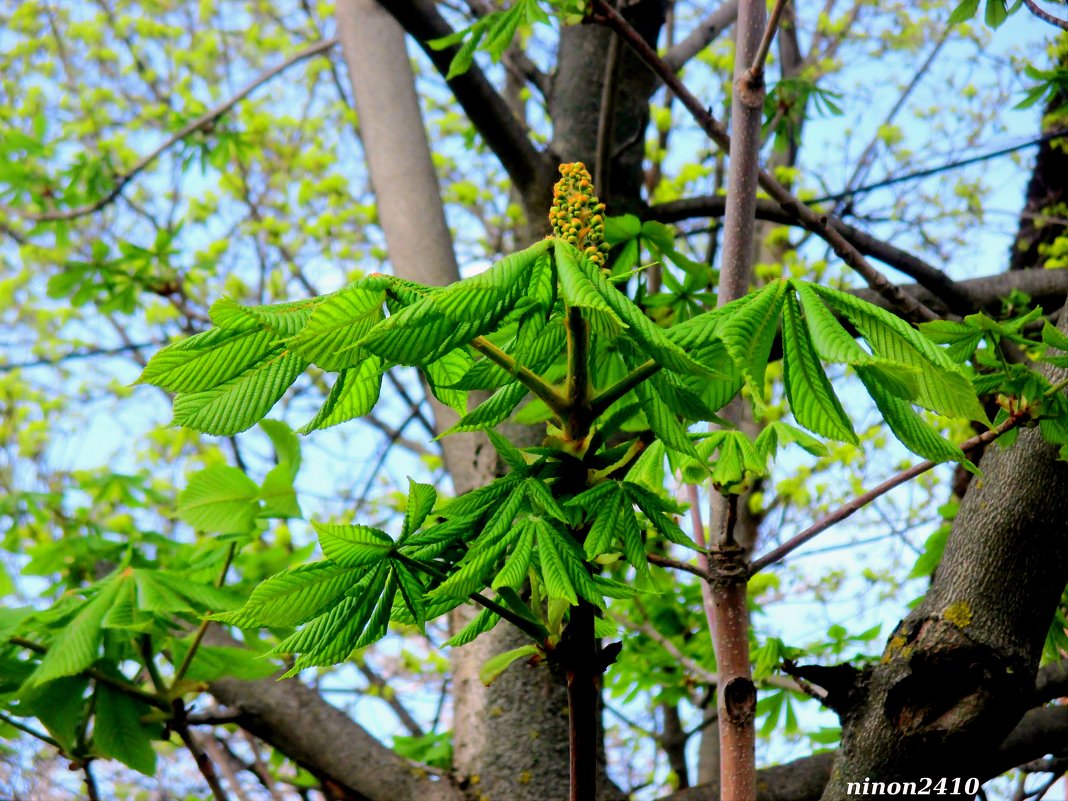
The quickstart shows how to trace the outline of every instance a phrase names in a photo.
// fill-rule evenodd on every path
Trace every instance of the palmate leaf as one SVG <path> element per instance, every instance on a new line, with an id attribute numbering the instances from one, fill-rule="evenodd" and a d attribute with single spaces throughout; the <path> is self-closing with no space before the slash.
<path id="1" fill-rule="evenodd" d="M 364 347 L 390 361 L 400 364 L 425 365 L 440 358 L 450 351 L 495 328 L 525 293 L 530 281 L 530 268 L 547 246 L 546 240 L 523 251 L 506 257 L 484 272 L 427 295 L 374 327 L 360 342 Z"/>
<path id="2" fill-rule="evenodd" d="M 485 577 L 516 538 L 519 532 L 512 524 L 526 502 L 525 492 L 520 484 L 495 511 L 468 551 L 457 565 L 458 569 L 433 591 L 433 597 L 446 596 L 456 598 L 465 598 L 485 586 Z"/>
<path id="3" fill-rule="evenodd" d="M 102 683 L 97 683 L 96 687 L 94 707 L 93 745 L 96 752 L 106 757 L 110 757 L 147 776 L 155 776 L 156 755 L 151 742 L 154 734 L 158 734 L 158 727 L 147 727 L 141 724 L 141 718 L 150 712 L 150 708 L 120 691 Z"/>
<path id="4" fill-rule="evenodd" d="M 264 329 L 272 333 L 276 339 L 295 335 L 304 327 L 315 309 L 324 299 L 319 297 L 272 305 L 242 306 L 231 298 L 223 297 L 214 303 L 209 311 L 210 320 L 220 328 L 239 330 L 250 329 Z"/>
<path id="5" fill-rule="evenodd" d="M 910 403 L 888 392 L 882 384 L 877 374 L 869 367 L 857 366 L 856 370 L 887 424 L 898 440 L 914 453 L 935 462 L 950 461 L 967 462 L 961 450 L 946 440 L 927 424 L 913 408 Z"/>
<path id="6" fill-rule="evenodd" d="M 634 388 L 641 409 L 651 429 L 667 447 L 680 453 L 697 458 L 697 453 L 685 427 L 663 401 L 649 382 L 642 382 Z"/>
<path id="7" fill-rule="evenodd" d="M 409 477 L 409 491 L 403 521 L 401 534 L 397 543 L 402 543 L 410 536 L 420 528 L 433 507 L 437 499 L 437 492 L 433 486 L 413 481 Z"/>
<path id="8" fill-rule="evenodd" d="M 83 604 L 78 612 L 49 645 L 48 650 L 28 682 L 33 685 L 39 685 L 56 678 L 75 675 L 89 667 L 98 659 L 102 633 L 102 622 L 118 596 L 124 582 L 122 576 L 114 576 L 99 584 L 95 596 Z"/>
<path id="9" fill-rule="evenodd" d="M 532 557 L 535 535 L 535 527 L 529 519 L 521 522 L 517 528 L 517 534 L 514 547 L 504 566 L 494 578 L 491 587 L 496 590 L 502 587 L 510 587 L 517 590 L 521 589 L 526 580 Z"/>
<path id="10" fill-rule="evenodd" d="M 780 315 L 786 294 L 787 284 L 783 281 L 774 281 L 751 297 L 749 301 L 725 318 L 716 330 L 750 387 L 754 404 L 759 407 L 763 406 L 764 378 L 769 357 L 779 323 Z"/>
<path id="11" fill-rule="evenodd" d="M 660 328 L 654 323 L 625 295 L 609 283 L 600 270 L 572 245 L 561 240 L 553 240 L 557 259 L 562 251 L 569 251 L 575 264 L 606 302 L 608 306 L 627 327 L 626 335 L 640 345 L 648 356 L 667 369 L 684 374 L 707 374 L 705 368 L 695 361 Z"/>
<path id="12" fill-rule="evenodd" d="M 467 393 L 457 386 L 473 368 L 475 363 L 469 354 L 460 348 L 446 354 L 442 358 L 427 365 L 422 371 L 433 394 L 437 399 L 461 415 L 467 412 Z"/>
<path id="13" fill-rule="evenodd" d="M 500 620 L 499 616 L 487 609 L 483 609 L 466 627 L 443 644 L 447 646 L 459 647 L 474 641 L 478 636 L 493 629 Z"/>
<path id="14" fill-rule="evenodd" d="M 567 550 L 567 544 L 561 541 L 563 536 L 545 521 L 538 519 L 535 523 L 537 527 L 537 552 L 540 564 L 542 578 L 548 598 L 564 600 L 575 606 L 578 602 L 578 597 L 572 582 L 566 561 L 570 556 Z"/>
<path id="15" fill-rule="evenodd" d="M 303 434 L 337 425 L 369 414 L 378 401 L 384 369 L 382 362 L 377 356 L 366 354 L 364 359 L 355 367 L 344 370 L 339 374 L 318 414 L 298 431 Z"/>
<path id="16" fill-rule="evenodd" d="M 338 603 L 332 605 L 301 629 L 272 648 L 271 654 L 300 654 L 285 676 L 295 675 L 307 667 L 333 665 L 345 660 L 357 646 L 376 610 L 376 604 L 383 592 L 390 574 L 389 568 L 384 564 L 379 564 L 360 579 Z"/>
<path id="17" fill-rule="evenodd" d="M 792 294 L 786 298 L 782 328 L 782 333 L 785 387 L 790 408 L 799 424 L 814 432 L 836 440 L 859 444 L 855 432 L 821 365 L 802 319 L 798 301 Z"/>
<path id="18" fill-rule="evenodd" d="M 804 313 L 805 322 L 816 351 L 824 360 L 836 363 L 853 365 L 870 363 L 875 359 L 857 343 L 854 337 L 849 334 L 808 283 L 792 279 L 791 285 L 796 291 Z"/>
<path id="19" fill-rule="evenodd" d="M 257 500 L 260 489 L 245 473 L 236 468 L 224 465 L 216 465 L 196 472 L 190 477 L 186 487 L 179 494 L 177 500 L 177 517 L 198 531 L 217 534 L 243 533 L 251 530 L 261 507 Z"/>
<path id="20" fill-rule="evenodd" d="M 185 426 L 204 433 L 225 436 L 233 435 L 249 428 L 265 416 L 306 367 L 306 362 L 298 355 L 280 349 L 234 378 L 212 388 L 180 395 L 175 398 L 173 424 Z"/>
<path id="21" fill-rule="evenodd" d="M 152 357 L 135 383 L 153 385 L 170 392 L 183 393 L 196 392 L 211 389 L 239 376 L 247 370 L 266 361 L 281 349 L 275 344 L 278 337 L 274 332 L 257 328 L 236 329 L 216 328 L 167 346 Z"/>
<path id="22" fill-rule="evenodd" d="M 915 402 L 925 408 L 943 415 L 973 420 L 986 421 L 986 416 L 969 381 L 958 364 L 952 361 L 946 353 L 918 331 L 891 313 L 846 293 L 812 284 L 813 291 L 834 310 L 846 317 L 861 333 L 876 355 L 898 365 L 917 368 Z"/>
<path id="23" fill-rule="evenodd" d="M 264 626 L 279 627 L 295 626 L 314 618 L 355 584 L 366 571 L 362 568 L 345 568 L 328 561 L 323 561 L 299 566 L 282 572 L 263 582 L 255 589 L 243 607 L 233 611 L 211 615 L 210 619 L 244 628 Z"/>
<path id="24" fill-rule="evenodd" d="M 371 527 L 360 525 L 322 524 L 312 522 L 313 527 L 318 535 L 320 545 L 327 559 L 335 564 L 345 568 L 353 568 L 370 566 L 387 559 L 395 546 L 394 542 L 386 533 Z"/>
<path id="25" fill-rule="evenodd" d="M 517 381 L 508 384 L 495 392 L 490 398 L 462 417 L 442 435 L 483 430 L 493 427 L 507 419 L 518 405 L 527 395 L 527 388 Z"/>
<path id="26" fill-rule="evenodd" d="M 356 366 L 366 356 L 356 345 L 370 330 L 384 318 L 383 309 L 385 290 L 369 290 L 355 284 L 328 297 L 317 306 L 299 333 L 286 341 L 286 347 L 322 369 L 336 372 Z"/>
<path id="27" fill-rule="evenodd" d="M 567 307 L 581 309 L 593 332 L 608 337 L 616 337 L 626 326 L 609 305 L 578 264 L 578 260 L 586 256 L 572 246 L 564 247 L 558 245 L 555 249 L 557 272 L 560 284 L 561 295 Z"/>

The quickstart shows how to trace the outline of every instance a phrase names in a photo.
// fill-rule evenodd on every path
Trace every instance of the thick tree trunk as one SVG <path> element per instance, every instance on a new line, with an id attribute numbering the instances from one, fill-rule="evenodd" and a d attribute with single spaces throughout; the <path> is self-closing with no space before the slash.
<path id="1" fill-rule="evenodd" d="M 881 663 L 857 675 L 855 684 L 843 694 L 843 740 L 835 770 L 822 798 L 837 801 L 846 797 L 850 782 L 916 780 L 925 776 L 966 778 L 982 775 L 1000 742 L 1031 705 L 1035 675 L 1049 621 L 1068 579 L 1068 463 L 1058 460 L 1058 448 L 1045 442 L 1036 428 L 1028 428 L 1011 448 L 990 447 L 979 464 L 982 474 L 966 493 L 932 585 L 922 604 L 901 622 L 889 640 Z M 1068 332 L 1067 314 L 1060 327 Z"/>

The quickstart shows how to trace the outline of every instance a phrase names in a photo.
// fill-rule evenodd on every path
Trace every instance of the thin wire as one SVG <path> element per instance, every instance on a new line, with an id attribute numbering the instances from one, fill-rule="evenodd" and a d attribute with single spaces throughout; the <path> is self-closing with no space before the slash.
<path id="1" fill-rule="evenodd" d="M 819 203 L 849 199 L 882 188 L 935 175 L 955 169 L 995 159 L 1063 136 L 1068 135 L 1068 128 L 1063 128 L 1015 145 L 970 158 L 964 159 L 886 179 L 881 181 L 806 201 L 809 205 Z"/>

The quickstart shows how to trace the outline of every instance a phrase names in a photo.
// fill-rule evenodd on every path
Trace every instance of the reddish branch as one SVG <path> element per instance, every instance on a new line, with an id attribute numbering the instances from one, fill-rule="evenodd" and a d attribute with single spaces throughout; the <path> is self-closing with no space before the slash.
<path id="1" fill-rule="evenodd" d="M 808 207 L 768 172 L 761 170 L 757 173 L 759 184 L 783 210 L 807 229 L 827 242 L 838 256 L 863 278 L 870 287 L 884 297 L 905 316 L 916 321 L 931 321 L 939 318 L 935 313 L 904 293 L 868 262 L 864 257 L 831 223 L 832 218 Z M 701 103 L 633 27 L 614 9 L 602 0 L 594 0 L 592 20 L 604 24 L 617 32 L 638 54 L 677 96 L 706 134 L 723 149 L 730 153 L 731 138 L 726 129 Z"/>

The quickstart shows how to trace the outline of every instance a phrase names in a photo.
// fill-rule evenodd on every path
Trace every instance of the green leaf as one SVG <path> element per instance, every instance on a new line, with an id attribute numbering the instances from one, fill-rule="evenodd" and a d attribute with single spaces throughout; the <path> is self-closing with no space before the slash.
<path id="1" fill-rule="evenodd" d="M 212 615 L 210 619 L 244 628 L 264 626 L 278 627 L 295 626 L 317 616 L 326 607 L 346 592 L 366 571 L 359 568 L 344 568 L 328 560 L 299 566 L 285 571 L 270 578 L 259 585 L 242 608 L 229 612 Z"/>
<path id="2" fill-rule="evenodd" d="M 999 28 L 1005 21 L 1008 18 L 1009 14 L 1005 4 L 1005 0 L 986 0 L 985 11 L 985 23 L 993 29 Z"/>
<path id="3" fill-rule="evenodd" d="M 260 654 L 247 648 L 228 646 L 211 646 L 200 644 L 185 675 L 190 681 L 207 682 L 226 677 L 246 681 L 267 678 L 279 672 L 278 666 L 270 661 L 262 659 Z M 173 640 L 171 644 L 173 661 L 176 665 L 183 663 L 193 638 L 193 634 L 186 638 Z"/>
<path id="4" fill-rule="evenodd" d="M 197 531 L 222 534 L 243 533 L 252 530 L 260 508 L 258 501 L 259 487 L 239 469 L 224 465 L 216 465 L 197 472 L 190 476 L 186 487 L 179 495 L 177 501 L 177 517 Z"/>
<path id="5" fill-rule="evenodd" d="M 216 301 L 209 311 L 209 317 L 217 327 L 235 330 L 264 329 L 273 334 L 276 339 L 295 335 L 306 325 L 314 310 L 324 298 L 311 298 L 272 305 L 242 306 L 231 298 L 223 297 Z"/>
<path id="6" fill-rule="evenodd" d="M 203 391 L 219 386 L 239 376 L 246 371 L 268 360 L 281 350 L 275 344 L 277 337 L 273 332 L 260 329 L 234 330 L 217 328 L 191 337 L 163 348 L 152 357 L 135 383 L 153 385 L 170 392 L 183 393 Z"/>
<path id="7" fill-rule="evenodd" d="M 322 369 L 336 372 L 355 367 L 365 356 L 356 345 L 372 328 L 384 319 L 382 307 L 385 300 L 385 292 L 380 290 L 375 291 L 353 285 L 328 297 L 319 304 L 300 333 L 286 341 L 286 347 Z"/>
<path id="8" fill-rule="evenodd" d="M 588 259 L 570 244 L 561 240 L 552 240 L 559 261 L 561 251 L 573 252 L 572 259 L 610 308 L 626 327 L 626 335 L 641 345 L 645 354 L 667 369 L 684 374 L 707 374 L 705 368 L 696 362 L 661 329 L 654 323 L 625 295 L 609 283 L 600 270 L 590 263 Z"/>
<path id="9" fill-rule="evenodd" d="M 402 542 L 421 527 L 429 513 L 432 509 L 437 499 L 437 493 L 433 486 L 413 481 L 409 477 L 409 490 L 402 527 L 402 531 L 398 543 Z"/>
<path id="10" fill-rule="evenodd" d="M 975 16 L 978 10 L 980 0 L 965 0 L 955 7 L 947 22 L 947 26 L 951 26 L 959 24 L 970 19 Z"/>
<path id="11" fill-rule="evenodd" d="M 513 663 L 521 659 L 533 656 L 540 652 L 536 645 L 530 644 L 495 655 L 486 661 L 480 669 L 479 676 L 482 683 L 488 687 Z"/>
<path id="12" fill-rule="evenodd" d="M 911 451 L 934 462 L 953 461 L 966 461 L 961 450 L 943 438 L 920 417 L 909 402 L 893 395 L 886 390 L 875 373 L 869 367 L 857 366 L 856 371 L 876 404 L 885 421 L 897 438 Z"/>
<path id="13" fill-rule="evenodd" d="M 557 270 L 562 296 L 567 307 L 581 309 L 593 332 L 608 337 L 616 337 L 626 326 L 609 305 L 588 277 L 591 267 L 587 269 L 580 268 L 578 261 L 586 259 L 586 255 L 572 246 L 564 247 L 558 245 L 555 249 Z"/>
<path id="14" fill-rule="evenodd" d="M 445 646 L 458 647 L 470 643 L 481 634 L 490 631 L 500 619 L 498 615 L 484 608 L 465 628 L 445 642 Z"/>
<path id="15" fill-rule="evenodd" d="M 394 562 L 392 567 L 396 575 L 404 604 L 412 616 L 417 626 L 423 628 L 427 619 L 427 612 L 425 600 L 426 590 L 420 578 L 404 564 L 399 562 Z"/>
<path id="16" fill-rule="evenodd" d="M 860 444 L 851 424 L 824 371 L 801 318 L 801 312 L 797 299 L 791 294 L 786 297 L 782 327 L 783 353 L 786 394 L 792 411 L 799 424 L 814 432 L 830 438 L 854 444 Z"/>
<path id="17" fill-rule="evenodd" d="M 267 420 L 260 421 L 260 427 L 267 435 L 271 441 L 279 464 L 288 464 L 294 475 L 298 471 L 301 461 L 300 441 L 289 425 L 281 420 Z"/>
<path id="18" fill-rule="evenodd" d="M 83 604 L 78 612 L 49 645 L 48 649 L 30 680 L 32 684 L 39 685 L 56 678 L 75 675 L 92 666 L 99 656 L 103 620 L 117 596 L 122 582 L 119 578 L 114 577 L 101 583 L 95 596 Z"/>
<path id="19" fill-rule="evenodd" d="M 812 289 L 834 309 L 845 316 L 861 333 L 876 355 L 898 365 L 917 369 L 916 379 L 917 391 L 915 402 L 925 408 L 943 415 L 971 420 L 986 421 L 986 416 L 970 382 L 961 369 L 946 353 L 918 331 L 891 313 L 848 294 L 813 284 Z"/>
<path id="20" fill-rule="evenodd" d="M 684 454 L 697 458 L 697 453 L 685 427 L 663 402 L 650 383 L 644 381 L 634 388 L 641 409 L 652 430 L 667 447 Z"/>
<path id="21" fill-rule="evenodd" d="M 364 525 L 321 524 L 312 522 L 313 527 L 317 533 L 320 544 L 327 559 L 343 568 L 354 568 L 370 566 L 387 559 L 395 546 L 395 542 L 384 532 Z"/>
<path id="22" fill-rule="evenodd" d="M 174 402 L 174 424 L 188 427 L 203 433 L 227 436 L 246 430 L 264 417 L 303 371 L 307 364 L 298 355 L 279 350 L 269 358 L 256 364 L 240 375 L 210 389 L 179 395 Z"/>
<path id="23" fill-rule="evenodd" d="M 88 686 L 88 678 L 84 676 L 71 676 L 52 680 L 40 685 L 23 688 L 19 693 L 19 703 L 14 711 L 18 716 L 35 716 L 49 733 L 56 739 L 67 754 L 73 753 L 77 745 L 78 732 L 83 724 L 87 710 L 85 692 Z"/>
<path id="24" fill-rule="evenodd" d="M 360 344 L 387 360 L 400 364 L 424 365 L 439 359 L 447 353 L 481 335 L 492 331 L 524 295 L 530 283 L 531 272 L 538 258 L 548 246 L 549 240 L 544 240 L 525 250 L 507 256 L 484 272 L 427 295 L 374 327 Z"/>
<path id="25" fill-rule="evenodd" d="M 369 414 L 379 399 L 383 372 L 381 359 L 372 355 L 368 355 L 354 368 L 342 371 L 338 376 L 326 400 L 315 418 L 300 429 L 300 433 L 306 434 L 316 430 L 328 428 Z"/>
<path id="26" fill-rule="evenodd" d="M 805 321 L 812 341 L 819 356 L 830 362 L 853 365 L 870 363 L 874 358 L 863 349 L 838 321 L 808 283 L 797 280 L 791 280 L 791 285 L 796 291 L 804 312 Z"/>
<path id="27" fill-rule="evenodd" d="M 1042 342 L 1048 346 L 1063 351 L 1068 352 L 1068 337 L 1048 321 L 1044 321 L 1042 333 Z"/>
<path id="28" fill-rule="evenodd" d="M 579 602 L 565 562 L 565 544 L 559 541 L 561 535 L 551 526 L 546 524 L 538 528 L 538 554 L 541 567 L 541 575 L 549 598 L 565 600 L 574 606 Z"/>
<path id="29" fill-rule="evenodd" d="M 759 407 L 763 405 L 765 371 L 778 327 L 780 314 L 786 295 L 787 283 L 780 280 L 769 284 L 750 298 L 749 302 L 727 317 L 717 329 L 717 333 L 723 341 L 730 355 L 738 366 L 750 387 L 754 403 Z"/>
<path id="30" fill-rule="evenodd" d="M 270 470 L 265 477 L 257 497 L 264 502 L 263 508 L 259 515 L 266 517 L 281 518 L 302 518 L 302 513 L 296 495 L 294 484 L 294 471 L 288 462 L 282 462 Z"/>
<path id="31" fill-rule="evenodd" d="M 150 711 L 148 707 L 109 685 L 98 683 L 95 695 L 95 712 L 93 732 L 93 743 L 96 751 L 105 756 L 116 759 L 131 768 L 147 776 L 154 776 L 156 768 L 156 754 L 151 743 L 153 731 L 141 725 L 141 717 Z"/>
<path id="32" fill-rule="evenodd" d="M 435 589 L 434 595 L 464 598 L 486 586 L 485 576 L 519 533 L 512 525 L 525 500 L 525 493 L 518 487 L 496 510 L 468 552 L 458 564 L 458 569 Z"/>
<path id="33" fill-rule="evenodd" d="M 528 466 L 521 450 L 514 445 L 502 434 L 494 430 L 490 429 L 487 433 L 488 438 L 500 457 L 515 471 L 525 471 Z"/>
<path id="34" fill-rule="evenodd" d="M 437 399 L 461 415 L 467 412 L 467 393 L 459 388 L 453 388 L 467 375 L 472 371 L 474 363 L 470 355 L 461 349 L 456 349 L 423 368 L 423 373 L 432 392 Z"/>
<path id="35" fill-rule="evenodd" d="M 489 429 L 506 420 L 515 408 L 527 394 L 527 388 L 517 381 L 509 384 L 496 391 L 492 396 L 473 410 L 462 417 L 451 427 L 438 437 L 451 434 L 483 430 Z"/>
<path id="36" fill-rule="evenodd" d="M 517 590 L 521 588 L 526 580 L 533 552 L 535 529 L 534 525 L 528 520 L 524 520 L 517 528 L 517 535 L 514 547 L 504 566 L 493 580 L 491 587 L 496 590 L 504 587 L 509 587 Z"/>

